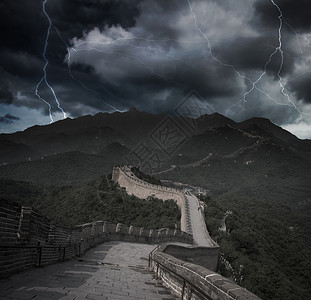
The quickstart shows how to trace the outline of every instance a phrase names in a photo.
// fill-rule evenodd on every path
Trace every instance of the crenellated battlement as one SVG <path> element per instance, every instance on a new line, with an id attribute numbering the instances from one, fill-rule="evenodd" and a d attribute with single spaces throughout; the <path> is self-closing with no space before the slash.
<path id="1" fill-rule="evenodd" d="M 0 265 L 0 277 L 6 277 L 21 270 L 40 265 L 45 265 L 79 256 L 92 247 L 100 243 L 110 241 L 127 241 L 132 242 L 157 244 L 169 241 L 175 241 L 192 244 L 192 235 L 186 233 L 176 229 L 146 229 L 142 227 L 131 226 L 118 223 L 112 223 L 105 221 L 98 221 L 70 227 L 52 223 L 47 217 L 41 214 L 36 210 L 30 207 L 24 207 L 9 201 L 1 199 L 0 206 L 0 212 L 1 216 L 0 221 L 1 240 L 0 251 Z"/>
<path id="2" fill-rule="evenodd" d="M 245 299 L 260 300 L 257 296 L 217 273 L 219 246 L 212 242 L 210 247 L 193 245 L 193 235 L 185 232 L 188 228 L 189 205 L 182 191 L 177 189 L 150 184 L 136 177 L 132 172 L 130 167 L 123 166 L 114 168 L 112 176 L 113 181 L 118 182 L 121 187 L 125 187 L 127 192 L 141 198 L 152 196 L 165 200 L 170 199 L 175 200 L 182 213 L 181 227 L 183 231 L 168 228 L 158 229 L 146 229 L 142 227 L 130 226 L 119 223 L 112 223 L 105 221 L 99 221 L 68 227 L 53 223 L 45 216 L 31 207 L 25 207 L 0 198 L 0 278 L 7 277 L 19 271 L 36 266 L 42 266 L 66 260 L 83 254 L 91 248 L 101 243 L 111 241 L 123 241 L 128 242 L 161 244 L 149 254 L 149 266 L 153 271 L 156 277 L 183 299 L 206 299 L 229 300 Z M 200 215 L 199 222 L 204 224 L 199 230 L 206 230 L 204 218 Z M 198 212 L 197 206 L 193 209 Z"/>
<path id="3" fill-rule="evenodd" d="M 163 200 L 167 200 L 171 199 L 175 200 L 181 212 L 181 230 L 187 232 L 189 227 L 187 218 L 185 198 L 183 192 L 179 189 L 152 184 L 144 181 L 136 177 L 132 171 L 130 166 L 116 166 L 113 168 L 112 179 L 113 181 L 118 183 L 120 186 L 125 188 L 127 193 L 134 195 L 139 198 L 146 198 L 152 196 Z"/>
<path id="4" fill-rule="evenodd" d="M 136 177 L 132 171 L 130 166 L 115 166 L 112 175 L 112 180 L 118 183 L 120 186 L 125 188 L 128 194 L 132 194 L 140 198 L 145 198 L 153 196 L 163 200 L 174 199 L 181 210 L 181 229 L 190 233 L 194 223 L 196 225 L 193 233 L 194 242 L 197 238 L 205 241 L 200 245 L 177 245 L 172 243 L 161 246 L 149 255 L 149 265 L 153 270 L 156 277 L 183 299 L 216 299 L 220 300 L 235 299 L 259 299 L 258 297 L 226 278 L 216 273 L 218 267 L 219 247 L 210 237 L 206 228 L 205 221 L 196 197 L 192 195 L 186 195 L 180 190 L 148 183 Z"/>

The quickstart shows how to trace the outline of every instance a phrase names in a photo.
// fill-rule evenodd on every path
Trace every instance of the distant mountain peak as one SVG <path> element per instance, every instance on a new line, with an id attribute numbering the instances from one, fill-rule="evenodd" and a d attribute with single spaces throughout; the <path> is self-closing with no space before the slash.
<path id="1" fill-rule="evenodd" d="M 253 117 L 253 118 L 246 120 L 242 122 L 238 123 L 238 127 L 243 130 L 249 132 L 257 132 L 257 134 L 266 136 L 266 134 L 270 135 L 272 137 L 288 142 L 297 142 L 299 139 L 295 136 L 294 135 L 275 124 L 268 119 L 266 118 L 257 117 Z"/>
<path id="2" fill-rule="evenodd" d="M 215 112 L 209 115 L 211 117 L 216 117 L 227 118 L 225 116 L 217 112 Z"/>
<path id="3" fill-rule="evenodd" d="M 228 139 L 232 138 L 236 135 L 236 131 L 240 131 L 251 138 L 264 138 L 295 145 L 302 144 L 295 136 L 271 122 L 269 119 L 257 117 L 238 123 L 219 113 L 215 112 L 211 114 L 202 115 L 194 120 L 187 118 L 187 121 L 181 116 L 174 116 L 163 113 L 159 114 L 154 114 L 138 110 L 136 107 L 131 107 L 128 111 L 124 112 L 106 113 L 99 113 L 93 116 L 91 115 L 82 116 L 74 119 L 69 119 L 61 120 L 52 124 L 42 126 L 36 125 L 22 132 L 0 135 L 0 143 L 2 140 L 2 147 L 0 147 L 0 156 L 3 156 L 2 162 L 9 163 L 14 163 L 20 161 L 24 161 L 29 158 L 34 159 L 59 153 L 78 151 L 90 154 L 115 154 L 118 152 L 124 154 L 134 149 L 144 141 L 150 138 L 153 139 L 150 134 L 155 132 L 160 126 L 164 126 L 168 117 L 181 127 L 181 131 L 193 130 L 193 136 L 198 136 L 210 132 L 214 137 L 218 133 Z M 305 142 L 304 147 L 310 147 Z"/>

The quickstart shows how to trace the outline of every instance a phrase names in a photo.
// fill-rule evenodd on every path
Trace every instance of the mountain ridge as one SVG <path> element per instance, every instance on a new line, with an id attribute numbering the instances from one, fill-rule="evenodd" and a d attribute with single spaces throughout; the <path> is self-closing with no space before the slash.
<path id="1" fill-rule="evenodd" d="M 11 164 L 0 163 L 0 197 L 17 200 L 24 205 L 33 205 L 45 209 L 47 214 L 56 219 L 60 218 L 67 221 L 79 218 L 84 222 L 90 222 L 103 217 L 118 222 L 131 222 L 128 216 L 134 216 L 138 224 L 158 221 L 158 205 L 149 208 L 151 202 L 143 200 L 136 206 L 131 196 L 125 195 L 125 191 L 110 182 L 109 174 L 115 164 L 133 164 L 145 173 L 149 170 L 164 184 L 168 182 L 187 184 L 188 188 L 199 187 L 202 193 L 199 197 L 206 205 L 204 213 L 208 230 L 221 247 L 222 257 L 229 263 L 241 286 L 246 287 L 266 299 L 306 299 L 310 292 L 311 264 L 309 258 L 311 254 L 310 236 L 311 232 L 311 140 L 301 140 L 264 118 L 254 118 L 238 123 L 219 114 L 205 115 L 193 120 L 185 116 L 153 115 L 133 109 L 126 113 L 100 114 L 61 121 L 41 127 L 35 126 L 25 131 L 9 135 L 0 135 L 0 154 L 11 155 Z M 160 213 L 164 222 L 171 220 L 170 209 L 165 207 Z M 228 210 L 232 212 L 226 219 L 226 232 L 218 231 Z M 131 156 L 139 156 L 145 146 L 147 151 L 138 161 L 131 160 Z M 152 169 L 153 162 L 158 162 L 157 168 Z M 222 274 L 226 276 L 228 270 L 224 267 Z M 176 147 L 168 147 L 177 140 Z M 159 161 L 152 160 L 158 155 Z M 284 296 L 287 292 L 291 297 Z"/>
<path id="2" fill-rule="evenodd" d="M 41 156 L 46 156 L 73 151 L 78 151 L 91 154 L 100 154 L 104 148 L 114 143 L 124 144 L 128 149 L 133 149 L 140 141 L 149 136 L 153 129 L 157 127 L 164 120 L 169 116 L 163 114 L 151 114 L 139 111 L 136 109 L 132 109 L 124 113 L 116 112 L 111 114 L 105 113 L 98 113 L 94 116 L 88 115 L 73 119 L 69 118 L 47 125 L 40 126 L 36 125 L 19 132 L 8 134 L 0 134 L 0 142 L 4 145 L 10 141 L 12 145 L 0 147 L 0 155 L 1 159 L 0 163 L 14 163 L 29 160 L 37 159 Z M 253 118 L 237 123 L 230 119 L 218 113 L 214 113 L 210 115 L 203 115 L 195 119 L 183 116 L 170 116 L 168 117 L 178 123 L 182 118 L 188 122 L 195 122 L 195 131 L 190 136 L 201 135 L 212 128 L 215 129 L 228 126 L 252 135 L 281 140 L 283 142 L 298 145 L 311 145 L 310 140 L 302 141 L 287 131 L 274 124 L 270 120 L 263 118 Z M 4 154 L 9 152 L 10 148 L 14 144 L 16 154 L 12 158 Z M 26 151 L 28 155 L 23 155 Z"/>

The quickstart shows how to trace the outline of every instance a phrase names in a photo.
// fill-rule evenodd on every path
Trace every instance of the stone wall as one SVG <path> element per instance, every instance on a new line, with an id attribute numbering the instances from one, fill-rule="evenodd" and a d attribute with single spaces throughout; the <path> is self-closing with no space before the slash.
<path id="1" fill-rule="evenodd" d="M 99 221 L 76 226 L 72 228 L 53 223 L 46 217 L 30 207 L 22 207 L 15 203 L 0 199 L 0 235 L 1 239 L 0 252 L 0 277 L 6 277 L 14 273 L 34 266 L 45 265 L 68 259 L 82 254 L 90 248 L 100 243 L 114 240 L 147 243 L 161 243 L 169 241 L 177 241 L 185 243 L 192 243 L 192 236 L 179 230 L 167 229 L 159 229 L 157 230 L 111 223 L 104 221 Z"/>
<path id="2" fill-rule="evenodd" d="M 163 200 L 167 200 L 171 199 L 175 200 L 181 212 L 181 230 L 187 232 L 188 232 L 186 208 L 185 205 L 185 199 L 183 194 L 180 190 L 173 188 L 151 184 L 140 179 L 135 176 L 132 172 L 130 167 L 126 166 L 119 167 L 117 165 L 113 170 L 112 176 L 112 180 L 120 184 L 120 186 L 125 188 L 127 193 L 143 199 L 152 196 Z"/>
<path id="3" fill-rule="evenodd" d="M 199 247 L 191 245 L 188 246 L 184 245 L 168 244 L 160 248 L 164 252 L 186 262 L 190 262 L 194 264 L 202 266 L 208 269 L 216 272 L 218 268 L 219 256 L 219 247 Z"/>
<path id="4" fill-rule="evenodd" d="M 12 243 L 13 244 L 17 242 L 18 238 L 18 231 L 20 220 L 21 211 L 21 207 L 15 203 L 10 202 L 3 199 L 1 199 L 0 222 L 0 245 L 3 245 L 4 243 L 8 244 Z"/>
<path id="5" fill-rule="evenodd" d="M 19 269 L 27 268 L 32 266 L 33 262 L 36 258 L 36 249 L 34 248 L 20 249 L 22 248 L 16 246 L 20 244 L 20 223 L 22 212 L 22 208 L 18 204 L 4 200 L 5 199 L 0 199 L 0 242 L 0 274 L 7 273 L 11 272 L 12 270 Z"/>
<path id="6" fill-rule="evenodd" d="M 206 299 L 221 300 L 240 299 L 259 300 L 257 296 L 217 273 L 219 253 L 219 247 L 216 243 L 211 247 L 201 247 L 172 244 L 161 245 L 155 252 L 150 255 L 149 265 L 154 271 L 156 278 L 162 280 L 164 284 L 172 290 L 183 299 Z M 186 208 L 186 202 L 183 194 L 180 190 L 151 184 L 139 179 L 131 172 L 131 168 L 126 166 L 114 167 L 112 176 L 112 180 L 119 183 L 120 186 L 125 188 L 128 194 L 132 194 L 140 198 L 145 198 L 152 196 L 165 200 L 170 199 L 174 199 L 181 210 L 182 217 L 181 224 L 181 230 L 187 231 Z M 202 217 L 202 222 L 205 222 Z"/>
<path id="7" fill-rule="evenodd" d="M 153 252 L 149 263 L 153 270 L 156 278 L 162 280 L 165 285 L 174 291 L 175 294 L 179 295 L 181 299 L 185 299 L 189 300 L 194 299 L 233 300 L 241 299 L 256 300 L 260 300 L 257 296 L 217 273 L 201 266 L 181 260 L 165 252 L 165 247 L 161 247 Z"/>
<path id="8" fill-rule="evenodd" d="M 49 238 L 50 226 L 50 220 L 46 217 L 34 209 L 30 207 L 24 207 L 24 205 L 21 209 L 21 216 L 19 224 L 18 233 L 19 238 L 20 237 L 21 241 L 29 241 L 30 237 L 33 241 L 42 242 L 47 242 Z"/>

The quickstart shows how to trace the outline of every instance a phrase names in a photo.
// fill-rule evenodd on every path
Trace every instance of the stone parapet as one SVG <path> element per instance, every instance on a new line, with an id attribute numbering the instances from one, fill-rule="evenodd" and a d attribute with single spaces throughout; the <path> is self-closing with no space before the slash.
<path id="1" fill-rule="evenodd" d="M 100 243 L 110 241 L 125 241 L 156 244 L 171 241 L 177 241 L 191 244 L 193 240 L 191 235 L 178 230 L 168 229 L 163 229 L 157 230 L 125 225 L 120 223 L 117 224 L 104 221 L 99 221 L 75 226 L 71 228 L 57 224 L 53 224 L 50 220 L 43 215 L 29 207 L 22 207 L 15 203 L 1 199 L 0 206 L 0 227 L 1 231 L 0 260 L 0 277 L 6 277 L 14 273 L 34 266 L 45 265 L 68 259 L 82 254 L 92 247 Z"/>
<path id="2" fill-rule="evenodd" d="M 171 289 L 182 299 L 193 300 L 191 299 L 236 300 L 240 299 L 247 300 L 260 300 L 260 298 L 226 278 L 217 273 L 206 268 L 192 263 L 186 262 L 167 253 L 167 246 L 156 249 L 152 254 L 151 252 L 149 264 L 152 268 L 155 274 L 156 278 L 162 280 L 164 284 Z M 212 261 L 214 255 L 212 253 Z"/>
<path id="3" fill-rule="evenodd" d="M 144 198 L 153 197 L 163 200 L 174 200 L 178 206 L 181 212 L 181 230 L 189 233 L 189 227 L 187 223 L 187 218 L 185 202 L 185 197 L 182 191 L 178 189 L 169 187 L 161 186 L 149 183 L 142 180 L 136 177 L 132 171 L 130 166 L 116 166 L 113 168 L 112 179 L 113 181 L 118 183 L 120 186 L 125 188 L 127 193 L 131 195 L 135 195 L 136 197 L 144 199 Z"/>

